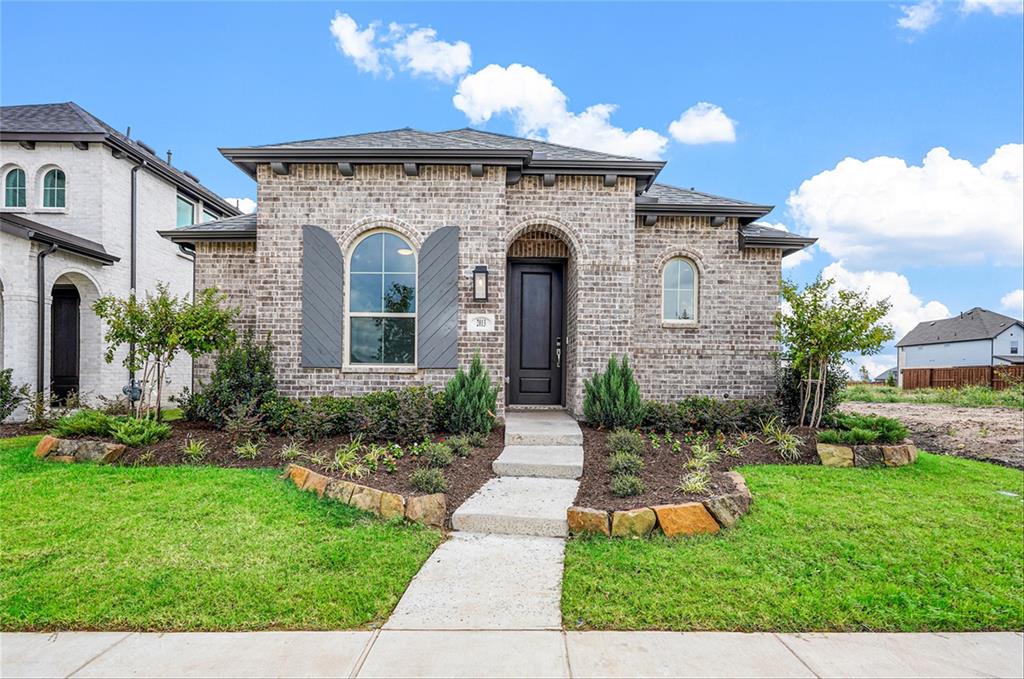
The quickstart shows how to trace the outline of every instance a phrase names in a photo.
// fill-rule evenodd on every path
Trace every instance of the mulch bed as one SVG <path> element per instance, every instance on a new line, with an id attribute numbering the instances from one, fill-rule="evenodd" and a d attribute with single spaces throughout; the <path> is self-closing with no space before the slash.
<path id="1" fill-rule="evenodd" d="M 234 468 L 283 468 L 287 462 L 279 456 L 281 449 L 296 440 L 281 436 L 269 436 L 261 447 L 259 455 L 253 460 L 240 459 L 235 453 L 230 436 L 207 423 L 179 421 L 172 423 L 171 436 L 153 445 L 128 449 L 118 464 L 135 466 L 190 464 L 184 459 L 182 448 L 188 438 L 207 441 L 207 452 L 201 464 Z M 442 470 L 448 483 L 447 495 L 447 510 L 449 515 L 488 480 L 493 477 L 492 462 L 501 452 L 504 446 L 504 429 L 500 426 L 491 432 L 485 447 L 473 449 L 468 458 L 456 458 L 452 465 Z M 410 485 L 407 477 L 418 466 L 418 462 L 408 454 L 396 461 L 396 471 L 389 473 L 382 468 L 361 478 L 348 480 L 384 491 L 399 493 L 408 496 L 422 494 Z M 315 458 L 319 456 L 326 461 L 332 461 L 337 448 L 349 442 L 351 437 L 343 436 L 308 442 L 297 441 L 306 453 Z M 336 467 L 303 458 L 292 462 L 334 478 L 343 478 Z"/>
<path id="2" fill-rule="evenodd" d="M 685 464 L 690 458 L 690 447 L 684 443 L 680 452 L 674 453 L 664 442 L 656 449 L 646 440 L 643 454 L 644 468 L 639 475 L 645 486 L 644 494 L 620 498 L 612 493 L 610 487 L 612 476 L 607 467 L 610 452 L 606 440 L 609 432 L 592 428 L 581 423 L 584 436 L 584 468 L 575 502 L 577 506 L 608 510 L 623 510 L 656 505 L 700 501 L 731 490 L 734 484 L 722 473 L 744 465 L 771 464 L 821 464 L 816 452 L 814 431 L 806 428 L 793 429 L 804 442 L 801 448 L 801 457 L 794 462 L 784 461 L 775 450 L 756 439 L 743 448 L 741 457 L 723 456 L 709 467 L 712 474 L 707 492 L 698 495 L 682 493 L 676 487 L 689 471 Z M 730 442 L 734 442 L 737 437 L 729 437 Z"/>
<path id="3" fill-rule="evenodd" d="M 35 429 L 26 424 L 0 424 L 0 439 L 18 437 L 46 433 L 43 431 Z"/>

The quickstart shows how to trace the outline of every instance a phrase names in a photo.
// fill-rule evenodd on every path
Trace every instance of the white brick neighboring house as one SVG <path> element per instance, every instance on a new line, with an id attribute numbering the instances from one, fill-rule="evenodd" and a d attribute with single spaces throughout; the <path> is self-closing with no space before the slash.
<path id="1" fill-rule="evenodd" d="M 73 103 L 0 107 L 0 178 L 4 188 L 0 214 L 0 342 L 3 348 L 0 368 L 13 368 L 13 380 L 60 397 L 72 389 L 85 397 L 120 395 L 129 377 L 118 356 L 112 364 L 105 364 L 101 325 L 90 306 L 101 295 L 127 296 L 132 288 L 133 266 L 140 295 L 164 281 L 176 295 L 192 294 L 194 256 L 159 236 L 157 230 L 175 224 L 180 204 L 183 209 L 181 223 L 235 216 L 239 211 L 190 176 L 155 155 L 148 147 L 123 135 Z M 170 371 L 167 395 L 191 384 L 191 360 L 186 356 L 178 358 Z M 135 218 L 135 263 L 132 251 L 133 213 Z M 185 220 L 187 204 L 192 206 L 191 218 Z M 38 345 L 40 320 L 42 324 L 42 346 Z"/>
<path id="2" fill-rule="evenodd" d="M 499 410 L 508 405 L 561 405 L 579 416 L 585 382 L 613 355 L 631 354 L 644 397 L 665 401 L 697 393 L 734 398 L 769 394 L 777 348 L 772 318 L 778 308 L 782 257 L 815 241 L 752 223 L 773 208 L 654 183 L 664 164 L 468 129 L 431 133 L 407 129 L 257 147 L 222 149 L 222 153 L 258 182 L 257 214 L 163 232 L 167 239 L 196 247 L 196 288 L 216 286 L 242 307 L 241 324 L 272 335 L 278 384 L 288 395 L 349 394 L 412 385 L 439 386 L 478 352 L 501 387 Z"/>

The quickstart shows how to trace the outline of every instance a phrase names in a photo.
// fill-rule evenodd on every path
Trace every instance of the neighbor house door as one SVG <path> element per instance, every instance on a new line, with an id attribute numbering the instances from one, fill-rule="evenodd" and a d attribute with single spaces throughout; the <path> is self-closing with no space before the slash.
<path id="1" fill-rule="evenodd" d="M 508 353 L 509 385 L 509 404 L 554 405 L 563 404 L 563 365 L 565 358 L 563 280 L 564 262 L 511 261 L 509 265 Z"/>
<path id="2" fill-rule="evenodd" d="M 52 294 L 51 321 L 51 397 L 59 402 L 63 402 L 70 392 L 79 392 L 79 374 L 80 296 L 74 285 L 55 285 Z"/>

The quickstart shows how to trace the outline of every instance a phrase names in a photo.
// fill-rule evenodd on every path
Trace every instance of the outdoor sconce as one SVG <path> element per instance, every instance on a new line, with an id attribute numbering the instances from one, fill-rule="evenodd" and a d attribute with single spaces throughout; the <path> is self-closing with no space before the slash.
<path id="1" fill-rule="evenodd" d="M 477 265 L 473 271 L 473 301 L 486 301 L 488 298 L 488 268 L 484 265 Z"/>

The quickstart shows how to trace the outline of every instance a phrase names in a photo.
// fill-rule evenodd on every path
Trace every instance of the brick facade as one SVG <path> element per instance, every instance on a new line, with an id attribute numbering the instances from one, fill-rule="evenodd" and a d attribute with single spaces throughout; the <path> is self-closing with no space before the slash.
<path id="1" fill-rule="evenodd" d="M 256 244 L 200 244 L 196 265 L 196 287 L 216 286 L 243 308 L 241 323 L 273 336 L 278 383 L 286 394 L 301 397 L 330 393 L 352 394 L 411 385 L 442 386 L 454 371 L 358 367 L 335 369 L 301 368 L 301 228 L 310 223 L 333 233 L 346 258 L 356 237 L 370 229 L 385 228 L 402 234 L 417 250 L 432 231 L 447 225 L 459 225 L 459 363 L 465 366 L 477 351 L 500 386 L 499 409 L 504 411 L 506 270 L 507 257 L 566 257 L 566 405 L 575 414 L 582 410 L 583 380 L 602 368 L 611 354 L 633 356 L 645 397 L 673 400 L 692 393 L 738 396 L 760 395 L 769 389 L 774 345 L 771 319 L 777 307 L 781 252 L 774 250 L 739 250 L 736 219 L 714 229 L 706 218 L 660 218 L 654 227 L 639 226 L 634 213 L 635 180 L 623 177 L 610 188 L 597 176 L 557 176 L 554 186 L 543 186 L 540 177 L 526 175 L 516 184 L 506 185 L 504 168 L 488 166 L 481 177 L 472 177 L 467 166 L 422 165 L 417 176 L 407 176 L 400 165 L 357 165 L 353 176 L 343 176 L 334 164 L 293 164 L 286 175 L 273 173 L 268 165 L 258 165 L 258 234 Z M 691 329 L 661 327 L 661 265 L 675 252 L 696 260 L 701 272 L 699 325 Z M 490 300 L 472 302 L 471 271 L 482 263 L 490 270 Z M 467 313 L 495 314 L 493 333 L 466 333 Z M 206 375 L 209 365 L 199 365 L 199 376 Z"/>

